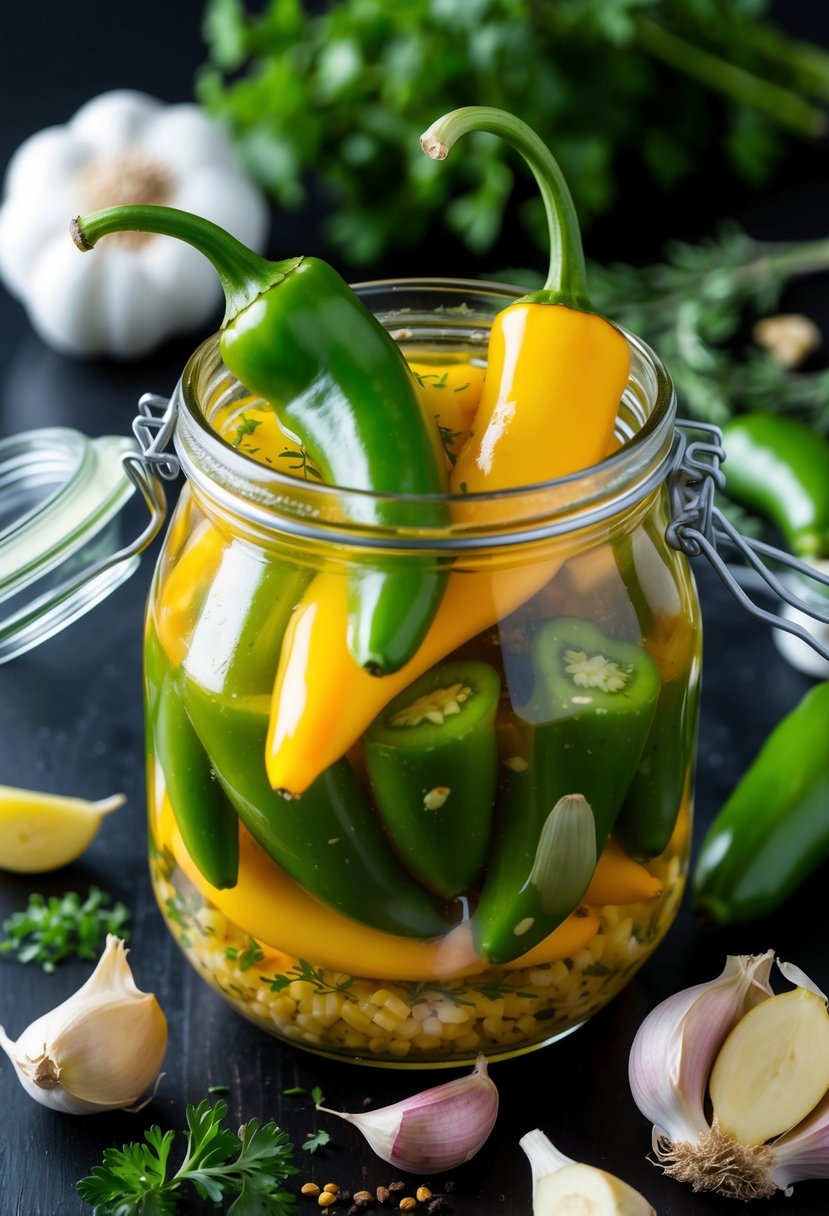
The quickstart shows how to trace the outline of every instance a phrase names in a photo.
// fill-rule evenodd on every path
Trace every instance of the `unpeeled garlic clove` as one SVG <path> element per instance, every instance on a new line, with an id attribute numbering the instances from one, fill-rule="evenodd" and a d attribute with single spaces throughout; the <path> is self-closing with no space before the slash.
<path id="1" fill-rule="evenodd" d="M 483 1145 L 494 1125 L 498 1110 L 498 1092 L 488 1073 L 485 1057 L 479 1056 L 472 1073 L 378 1110 L 354 1114 L 335 1111 L 318 1104 L 316 1109 L 348 1121 L 360 1130 L 376 1154 L 383 1160 L 413 1174 L 436 1174 L 456 1167 L 471 1159 Z"/>
<path id="2" fill-rule="evenodd" d="M 0 785 L 0 868 L 21 873 L 44 873 L 68 864 L 82 854 L 96 836 L 104 816 L 121 807 L 127 799 L 121 793 L 98 802 Z"/>
<path id="3" fill-rule="evenodd" d="M 655 1212 L 644 1196 L 615 1175 L 583 1163 L 576 1162 L 562 1154 L 538 1128 L 523 1136 L 519 1143 L 531 1163 L 533 1179 L 533 1216 L 655 1216 Z"/>
<path id="4" fill-rule="evenodd" d="M 109 934 L 104 951 L 91 977 L 73 996 L 32 1023 L 14 1042 L 0 1026 L 0 1045 L 10 1059 L 25 1090 L 42 1105 L 67 1113 L 84 1114 L 133 1106 L 158 1076 L 167 1046 L 167 1021 L 154 995 L 138 990 L 126 959 L 126 946 L 119 937 Z"/>
<path id="5" fill-rule="evenodd" d="M 716 980 L 681 991 L 659 1004 L 642 1022 L 632 1044 L 629 1062 L 629 1080 L 634 1102 L 653 1125 L 654 1149 L 663 1139 L 673 1143 L 694 1142 L 709 1131 L 704 1104 L 709 1075 L 719 1049 L 734 1024 L 750 1006 L 773 994 L 768 979 L 774 951 L 757 956 L 729 956 L 722 974 Z"/>

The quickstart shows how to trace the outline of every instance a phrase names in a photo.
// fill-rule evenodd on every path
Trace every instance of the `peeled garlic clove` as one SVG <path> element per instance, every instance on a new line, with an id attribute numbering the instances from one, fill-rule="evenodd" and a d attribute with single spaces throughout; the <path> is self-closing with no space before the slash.
<path id="1" fill-rule="evenodd" d="M 578 1163 L 560 1153 L 540 1130 L 536 1129 L 523 1137 L 519 1143 L 529 1158 L 533 1173 L 533 1216 L 655 1216 L 654 1209 L 639 1192 L 614 1175 L 583 1163 Z"/>
<path id="2" fill-rule="evenodd" d="M 803 986 L 768 999 L 745 1015 L 728 1035 L 715 1061 L 710 1078 L 710 1092 L 716 1124 L 721 1132 L 744 1145 L 757 1146 L 789 1130 L 811 1112 L 829 1089 L 829 1017 L 824 996 Z"/>
<path id="3" fill-rule="evenodd" d="M 158 1076 L 167 1046 L 167 1022 L 155 996 L 138 990 L 126 959 L 126 947 L 122 940 L 110 933 L 103 955 L 91 977 L 72 997 L 31 1024 L 14 1043 L 0 1026 L 0 1045 L 10 1059 L 25 1090 L 42 1105 L 68 1113 L 81 1114 L 128 1107 L 135 1104 Z"/>
<path id="4" fill-rule="evenodd" d="M 97 802 L 5 786 L 0 786 L 0 869 L 23 873 L 44 873 L 70 863 L 83 853 L 97 834 L 103 817 L 122 806 L 126 800 L 122 794 Z"/>
<path id="5" fill-rule="evenodd" d="M 652 1123 L 655 1150 L 661 1141 L 673 1143 L 695 1143 L 710 1130 L 703 1106 L 708 1080 L 714 1060 L 725 1038 L 746 1007 L 774 995 L 767 981 L 774 954 L 770 950 L 761 956 L 729 956 L 722 974 L 715 980 L 682 991 L 662 1002 L 642 1022 L 632 1044 L 629 1062 L 629 1080 L 634 1102 Z"/>
<path id="6" fill-rule="evenodd" d="M 360 1130 L 376 1154 L 383 1160 L 413 1174 L 436 1174 L 456 1167 L 471 1159 L 482 1146 L 494 1126 L 498 1109 L 498 1092 L 488 1073 L 485 1058 L 480 1055 L 471 1074 L 417 1094 L 408 1099 L 374 1111 L 356 1114 L 335 1111 L 318 1104 L 316 1109 L 348 1121 Z"/>

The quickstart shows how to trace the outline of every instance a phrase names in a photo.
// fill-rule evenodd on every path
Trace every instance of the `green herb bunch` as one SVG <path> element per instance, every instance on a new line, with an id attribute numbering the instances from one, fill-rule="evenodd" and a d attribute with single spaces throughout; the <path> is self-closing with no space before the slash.
<path id="1" fill-rule="evenodd" d="M 197 1106 L 187 1105 L 186 1155 L 174 1175 L 169 1173 L 169 1157 L 176 1135 L 171 1131 L 164 1132 L 155 1124 L 144 1133 L 144 1141 L 104 1150 L 103 1163 L 76 1184 L 80 1198 L 93 1206 L 95 1216 L 176 1216 L 189 1185 L 200 1197 L 218 1206 L 226 1199 L 232 1199 L 227 1216 L 287 1216 L 295 1210 L 295 1198 L 282 1188 L 286 1179 L 297 1172 L 288 1136 L 273 1123 L 262 1124 L 254 1118 L 235 1133 L 220 1126 L 228 1111 L 225 1101 L 218 1101 L 212 1108 L 206 1099 Z"/>
<path id="2" fill-rule="evenodd" d="M 437 167 L 421 154 L 417 137 L 439 114 L 457 106 L 482 102 L 516 112 L 552 146 L 573 189 L 582 223 L 613 207 L 622 164 L 631 165 L 641 180 L 670 188 L 712 163 L 711 132 L 719 132 L 721 160 L 756 185 L 765 181 L 792 134 L 811 140 L 826 132 L 825 102 L 829 99 L 829 55 L 811 44 L 795 42 L 769 23 L 770 0 L 389 0 L 330 0 L 322 9 L 303 0 L 207 0 L 204 27 L 210 57 L 197 78 L 196 93 L 209 112 L 226 122 L 250 169 L 285 209 L 301 206 L 309 173 L 315 175 L 332 205 L 329 236 L 351 263 L 375 261 L 385 250 L 418 245 L 439 221 L 478 255 L 491 249 L 499 235 L 513 183 L 514 158 L 505 143 L 480 134 L 470 152 Z M 527 183 L 528 198 L 520 215 L 543 249 L 547 237 L 540 204 Z"/>
<path id="3" fill-rule="evenodd" d="M 1 926 L 7 936 L 0 944 L 0 954 L 13 953 L 19 962 L 37 962 L 45 972 L 53 972 L 56 964 L 69 957 L 92 959 L 97 957 L 109 933 L 114 933 L 126 941 L 130 933 L 123 927 L 131 914 L 121 901 L 113 903 L 111 897 L 96 886 L 90 886 L 87 896 L 83 898 L 76 892 L 45 898 L 40 894 L 31 894 L 25 911 L 13 913 Z"/>
<path id="4" fill-rule="evenodd" d="M 822 435 L 829 437 L 829 370 L 798 371 L 782 365 L 771 353 L 752 342 L 747 332 L 750 321 L 775 311 L 788 281 L 800 275 L 829 271 L 829 241 L 773 243 L 755 241 L 736 226 L 727 226 L 715 238 L 695 245 L 675 242 L 666 249 L 664 262 L 644 268 L 625 266 L 590 267 L 591 297 L 596 308 L 618 321 L 652 346 L 669 370 L 676 385 L 680 414 L 721 425 L 735 414 L 746 411 L 785 412 L 801 418 Z"/>

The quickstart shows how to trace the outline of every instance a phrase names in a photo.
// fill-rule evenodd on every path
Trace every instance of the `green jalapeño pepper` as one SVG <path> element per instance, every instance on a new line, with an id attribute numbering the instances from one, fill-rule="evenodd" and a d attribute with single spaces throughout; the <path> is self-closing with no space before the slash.
<path id="1" fill-rule="evenodd" d="M 813 687 L 787 716 L 777 725 L 711 825 L 703 841 L 694 874 L 694 901 L 696 909 L 720 925 L 771 914 L 819 864 L 829 858 L 829 681 Z"/>
<path id="2" fill-rule="evenodd" d="M 288 800 L 270 788 L 263 760 L 268 706 L 266 698 L 225 700 L 208 694 L 186 680 L 181 688 L 189 712 L 221 784 L 250 834 L 285 872 L 318 900 L 363 923 L 391 933 L 419 937 L 441 936 L 451 925 L 442 905 L 426 892 L 398 862 L 351 765 L 344 759 L 325 770 L 299 798 Z"/>
<path id="3" fill-rule="evenodd" d="M 657 856 L 668 846 L 678 818 L 689 767 L 693 756 L 698 713 L 699 683 L 686 672 L 662 685 L 653 722 L 637 767 L 616 822 L 616 835 L 626 852 L 640 861 Z"/>
<path id="4" fill-rule="evenodd" d="M 169 670 L 162 674 L 164 660 L 157 642 L 151 634 L 147 646 L 147 679 L 150 731 L 175 819 L 185 845 L 196 866 L 211 885 L 219 889 L 233 887 L 237 882 L 239 851 L 237 814 L 216 778 L 209 759 L 196 733 L 180 698 L 176 672 Z"/>
<path id="5" fill-rule="evenodd" d="M 200 686 L 226 698 L 241 696 L 270 696 L 282 641 L 287 624 L 295 605 L 313 576 L 312 570 L 273 558 L 264 559 L 249 545 L 228 542 L 205 596 L 182 666 L 188 677 Z"/>
<path id="6" fill-rule="evenodd" d="M 489 841 L 497 778 L 497 753 L 495 721 L 501 683 L 494 669 L 484 662 L 469 661 L 438 665 L 419 678 L 385 708 L 364 737 L 364 754 L 375 800 L 392 842 L 409 870 L 429 889 L 447 898 L 458 894 L 472 883 L 484 863 Z"/>
<path id="7" fill-rule="evenodd" d="M 79 248 L 87 250 L 106 234 L 127 230 L 161 233 L 186 241 L 208 257 L 220 276 L 226 299 L 220 349 L 225 365 L 248 390 L 266 400 L 276 412 L 281 425 L 300 442 L 327 484 L 368 492 L 356 508 L 357 524 L 384 528 L 392 539 L 396 529 L 442 527 L 448 522 L 448 508 L 440 497 L 447 488 L 446 460 L 437 427 L 426 409 L 421 391 L 395 341 L 331 266 L 317 259 L 301 257 L 275 262 L 261 258 L 218 226 L 187 212 L 149 205 L 128 205 L 96 212 L 73 221 L 72 235 Z M 377 676 L 397 670 L 414 656 L 439 605 L 446 576 L 431 559 L 410 553 L 375 558 L 368 554 L 350 577 L 348 647 L 356 662 Z"/>
<path id="8" fill-rule="evenodd" d="M 779 530 L 794 553 L 804 558 L 829 556 L 829 444 L 803 422 L 790 417 L 762 414 L 749 414 L 737 417 L 722 429 L 727 459 L 724 467 L 727 494 L 736 501 L 766 516 Z"/>
<path id="9" fill-rule="evenodd" d="M 640 758 L 654 716 L 660 689 L 660 677 L 654 661 L 641 646 L 607 637 L 593 622 L 574 618 L 556 618 L 540 626 L 530 646 L 535 685 L 530 700 L 517 711 L 525 723 L 526 757 L 514 757 L 505 773 L 486 880 L 471 925 L 477 950 L 491 962 L 506 963 L 545 939 L 573 909 L 589 883 L 596 861 L 608 838 Z"/>

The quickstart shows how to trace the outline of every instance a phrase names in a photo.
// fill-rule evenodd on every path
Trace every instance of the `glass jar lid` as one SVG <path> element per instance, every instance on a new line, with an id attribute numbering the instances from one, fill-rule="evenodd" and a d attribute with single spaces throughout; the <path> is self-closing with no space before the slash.
<path id="1" fill-rule="evenodd" d="M 120 549 L 119 514 L 137 486 L 129 465 L 138 447 L 132 439 L 108 436 L 92 439 L 73 429 L 53 427 L 21 433 L 0 441 L 0 663 L 8 661 L 57 633 L 106 597 L 137 568 L 138 553 Z"/>

